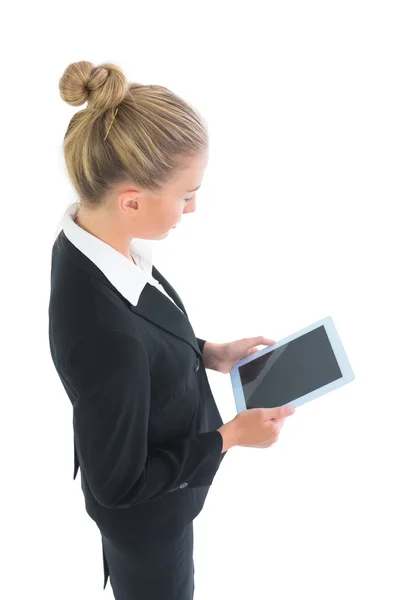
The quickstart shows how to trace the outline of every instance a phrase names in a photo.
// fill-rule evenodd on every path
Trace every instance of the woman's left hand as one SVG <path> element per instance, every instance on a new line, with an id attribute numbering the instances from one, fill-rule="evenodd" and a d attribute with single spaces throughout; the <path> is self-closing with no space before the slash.
<path id="1" fill-rule="evenodd" d="M 214 344 L 206 341 L 203 350 L 203 360 L 205 367 L 225 374 L 229 373 L 236 362 L 261 350 L 257 346 L 262 345 L 269 346 L 275 344 L 275 340 L 270 339 L 260 336 L 259 337 L 247 338 L 223 344 Z"/>

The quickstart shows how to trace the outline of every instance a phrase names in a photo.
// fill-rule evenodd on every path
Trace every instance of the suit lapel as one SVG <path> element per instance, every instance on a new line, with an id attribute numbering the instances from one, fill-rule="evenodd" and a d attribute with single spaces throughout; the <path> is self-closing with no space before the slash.
<path id="1" fill-rule="evenodd" d="M 64 255 L 73 268 L 85 270 L 89 275 L 100 280 L 127 303 L 131 311 L 139 315 L 164 330 L 181 339 L 190 345 L 200 358 L 202 355 L 194 332 L 181 299 L 175 290 L 153 265 L 152 275 L 162 285 L 166 292 L 170 296 L 177 306 L 153 285 L 147 283 L 142 292 L 137 306 L 133 305 L 107 278 L 101 270 L 84 254 L 69 241 L 62 230 L 53 247 L 53 265 L 55 269 L 58 264 L 61 270 L 66 267 L 66 263 L 61 264 Z"/>
<path id="2" fill-rule="evenodd" d="M 155 287 L 148 283 L 143 290 L 137 306 L 129 304 L 130 310 L 136 313 L 177 337 L 187 342 L 200 357 L 201 353 L 197 341 L 195 334 L 187 316 L 185 309 L 181 300 L 173 288 L 157 270 L 153 267 L 153 275 L 164 288 L 168 295 L 176 302 L 177 306 Z M 183 313 L 179 309 L 183 309 Z"/>
<path id="3" fill-rule="evenodd" d="M 181 309 L 187 317 L 188 316 L 181 299 L 175 290 L 156 268 L 157 267 L 153 266 L 152 276 L 161 284 L 167 293 Z"/>

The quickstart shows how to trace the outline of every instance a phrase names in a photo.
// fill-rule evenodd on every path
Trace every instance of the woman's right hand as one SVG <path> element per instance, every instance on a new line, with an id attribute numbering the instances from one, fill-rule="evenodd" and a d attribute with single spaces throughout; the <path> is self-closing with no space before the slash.
<path id="1" fill-rule="evenodd" d="M 261 448 L 265 448 L 269 447 L 278 441 L 280 431 L 287 417 L 295 413 L 295 408 L 288 405 L 275 408 L 258 408 L 248 409 L 237 414 L 233 420 L 225 424 L 218 430 L 221 434 L 223 439 L 223 452 L 234 446 Z"/>

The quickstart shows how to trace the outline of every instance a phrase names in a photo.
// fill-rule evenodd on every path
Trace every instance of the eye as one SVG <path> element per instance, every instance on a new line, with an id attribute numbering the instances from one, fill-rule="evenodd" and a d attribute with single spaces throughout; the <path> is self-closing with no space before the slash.
<path id="1" fill-rule="evenodd" d="M 193 195 L 192 197 L 186 198 L 183 200 L 186 202 L 188 202 L 192 200 L 193 199 Z"/>

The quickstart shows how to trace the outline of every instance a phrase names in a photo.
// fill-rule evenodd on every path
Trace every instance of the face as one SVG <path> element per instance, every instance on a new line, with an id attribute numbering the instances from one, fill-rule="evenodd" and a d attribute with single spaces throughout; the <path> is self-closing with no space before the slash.
<path id="1" fill-rule="evenodd" d="M 166 186 L 158 193 L 146 192 L 138 188 L 121 185 L 116 192 L 117 205 L 119 209 L 119 214 L 123 222 L 125 230 L 131 234 L 131 238 L 139 238 L 153 240 L 161 240 L 168 236 L 169 232 L 179 223 L 183 215 L 196 211 L 196 190 L 201 184 L 208 161 L 208 150 L 194 157 L 187 163 L 186 168 L 179 173 L 171 183 Z"/>

